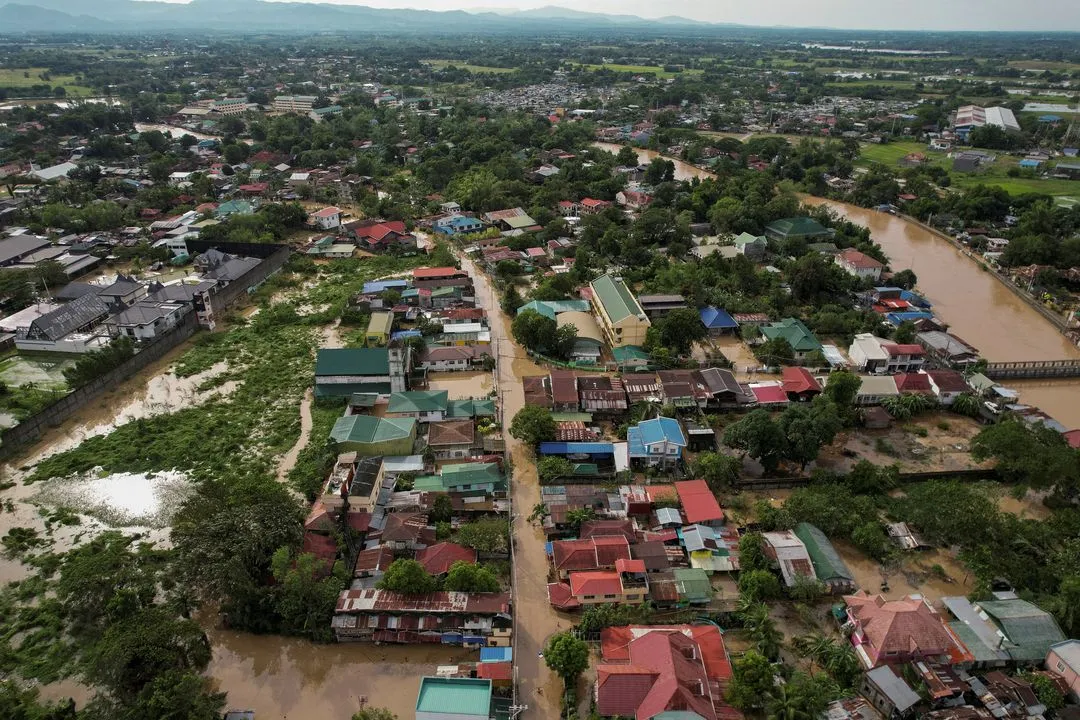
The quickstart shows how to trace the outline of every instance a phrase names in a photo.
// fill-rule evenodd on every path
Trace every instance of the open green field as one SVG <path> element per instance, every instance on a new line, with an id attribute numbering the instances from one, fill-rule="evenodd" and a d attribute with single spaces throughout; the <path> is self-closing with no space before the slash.
<path id="1" fill-rule="evenodd" d="M 1018 166 L 1020 158 L 995 152 L 997 159 L 990 167 L 975 173 L 959 173 L 951 172 L 952 163 L 946 153 L 930 151 L 925 144 L 918 142 L 896 142 L 885 144 L 864 144 L 856 164 L 866 166 L 872 163 L 880 163 L 895 169 L 899 160 L 910 153 L 919 152 L 925 154 L 929 163 L 949 169 L 953 187 L 966 188 L 981 184 L 1001 188 L 1014 195 L 1036 193 L 1054 196 L 1059 202 L 1080 200 L 1080 181 L 1034 177 L 1009 177 L 1007 173 L 1010 168 Z"/>
<path id="2" fill-rule="evenodd" d="M 515 72 L 515 68 L 504 68 L 487 66 L 473 65 L 454 60 L 438 59 L 428 59 L 421 61 L 435 69 L 442 69 L 448 66 L 452 65 L 460 69 L 466 70 L 473 73 L 485 73 L 502 74 Z"/>
<path id="3" fill-rule="evenodd" d="M 1009 61 L 1008 66 L 1015 67 L 1020 69 L 1035 70 L 1046 70 L 1070 72 L 1080 69 L 1080 64 L 1056 61 L 1017 60 L 1015 61 Z"/>
<path id="4" fill-rule="evenodd" d="M 91 88 L 76 84 L 75 75 L 50 75 L 50 79 L 46 80 L 41 76 L 48 73 L 48 68 L 0 68 L 0 87 L 31 87 L 35 85 L 47 84 L 53 87 L 60 86 L 64 87 L 69 96 L 87 96 L 93 93 Z"/>
<path id="5" fill-rule="evenodd" d="M 582 66 L 589 70 L 611 70 L 617 72 L 625 72 L 639 74 L 653 73 L 659 78 L 670 78 L 675 77 L 681 74 L 692 75 L 698 75 L 704 72 L 699 69 L 686 69 L 680 73 L 665 71 L 662 66 L 627 65 L 623 64 L 588 64 Z"/>

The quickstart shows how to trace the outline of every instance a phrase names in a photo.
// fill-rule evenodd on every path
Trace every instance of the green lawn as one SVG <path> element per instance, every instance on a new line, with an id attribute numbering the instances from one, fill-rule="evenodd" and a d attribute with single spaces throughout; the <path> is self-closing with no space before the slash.
<path id="1" fill-rule="evenodd" d="M 866 143 L 862 146 L 862 150 L 857 162 L 864 165 L 875 162 L 895 168 L 898 161 L 910 153 L 917 152 L 925 154 L 929 158 L 935 156 L 945 157 L 943 153 L 931 153 L 925 143 L 913 142 L 894 142 L 883 144 Z"/>
<path id="2" fill-rule="evenodd" d="M 442 59 L 429 59 L 421 61 L 435 69 L 442 69 L 448 66 L 452 65 L 460 69 L 466 70 L 473 73 L 487 73 L 502 74 L 515 72 L 516 68 L 506 68 L 475 65 L 468 64 L 461 61 Z"/>
<path id="3" fill-rule="evenodd" d="M 76 84 L 75 75 L 50 75 L 48 80 L 41 77 L 49 72 L 47 68 L 0 68 L 0 87 L 11 87 L 20 88 L 43 84 L 47 84 L 53 87 L 60 86 L 64 87 L 69 96 L 87 96 L 92 94 L 92 89 Z"/>
<path id="4" fill-rule="evenodd" d="M 1071 72 L 1080 69 L 1080 64 L 1070 63 L 1066 62 L 1052 61 L 1019 60 L 1015 61 L 1010 61 L 1008 65 L 1016 68 L 1032 70 L 1047 70 Z"/>
<path id="5" fill-rule="evenodd" d="M 605 69 L 617 72 L 625 72 L 639 74 L 653 73 L 659 78 L 670 78 L 675 77 L 681 74 L 694 75 L 698 75 L 704 72 L 699 69 L 686 69 L 680 73 L 665 71 L 662 66 L 627 65 L 625 64 L 588 64 L 582 66 L 589 70 L 601 70 Z"/>

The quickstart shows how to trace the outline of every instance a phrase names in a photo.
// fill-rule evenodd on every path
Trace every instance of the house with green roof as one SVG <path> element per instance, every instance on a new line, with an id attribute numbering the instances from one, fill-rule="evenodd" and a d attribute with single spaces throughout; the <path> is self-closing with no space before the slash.
<path id="1" fill-rule="evenodd" d="M 492 683 L 491 679 L 451 677 L 427 677 L 422 678 L 416 703 L 415 714 L 416 720 L 492 720 Z"/>
<path id="2" fill-rule="evenodd" d="M 1051 646 L 1066 639 L 1053 615 L 1033 604 L 1019 598 L 1014 597 L 1001 599 L 980 601 L 973 603 L 973 607 L 987 617 L 1002 638 L 998 647 L 1007 653 L 1013 662 L 1025 664 L 1041 664 Z"/>
<path id="3" fill-rule="evenodd" d="M 795 359 L 801 360 L 812 353 L 821 351 L 822 345 L 816 337 L 800 320 L 793 318 L 786 318 L 780 321 L 761 326 L 761 333 L 769 340 L 784 339 L 790 344 L 795 354 Z"/>
<path id="4" fill-rule="evenodd" d="M 445 415 L 446 419 L 491 417 L 495 417 L 495 401 L 491 398 L 481 398 L 477 399 L 462 399 L 449 401 Z"/>
<path id="5" fill-rule="evenodd" d="M 497 463 L 472 462 L 456 464 L 444 465 L 438 474 L 418 477 L 414 480 L 413 490 L 421 492 L 450 492 L 481 495 L 505 494 L 507 487 L 505 478 Z"/>
<path id="6" fill-rule="evenodd" d="M 588 302 L 583 300 L 565 300 L 549 301 L 533 300 L 518 308 L 516 312 L 519 315 L 527 310 L 532 310 L 551 319 L 555 319 L 558 314 L 565 312 L 587 312 L 590 308 Z"/>
<path id="7" fill-rule="evenodd" d="M 248 215 L 254 212 L 253 206 L 250 202 L 243 200 L 230 200 L 219 205 L 214 211 L 215 217 L 220 219 L 233 215 Z"/>
<path id="8" fill-rule="evenodd" d="M 856 586 L 855 578 L 824 533 L 814 525 L 803 522 L 794 527 L 794 533 L 806 548 L 818 580 L 824 583 L 829 592 L 834 594 L 855 592 Z"/>
<path id="9" fill-rule="evenodd" d="M 389 402 L 386 413 L 386 417 L 409 417 L 421 422 L 437 422 L 444 419 L 448 406 L 448 390 L 424 390 L 416 391 L 395 392 L 390 395 Z"/>
<path id="10" fill-rule="evenodd" d="M 778 220 L 765 227 L 765 234 L 767 238 L 781 242 L 791 239 L 804 239 L 810 241 L 818 239 L 825 240 L 832 238 L 835 231 L 825 227 L 815 220 L 809 217 L 804 216 Z"/>
<path id="11" fill-rule="evenodd" d="M 331 431 L 331 438 L 337 443 L 339 452 L 356 452 L 359 457 L 392 456 L 400 456 L 412 454 L 417 434 L 416 421 L 412 418 L 403 417 L 395 418 L 380 418 L 367 415 L 351 415 L 339 418 Z"/>
<path id="12" fill-rule="evenodd" d="M 593 280 L 590 284 L 592 306 L 602 332 L 609 345 L 614 348 L 629 345 L 644 346 L 646 333 L 651 324 L 638 300 L 623 281 L 605 274 Z"/>
<path id="13" fill-rule="evenodd" d="M 645 351 L 642 347 L 635 345 L 627 345 L 625 346 L 612 348 L 612 354 L 620 371 L 642 369 L 648 367 L 650 359 L 649 353 Z"/>
<path id="14" fill-rule="evenodd" d="M 315 396 L 321 398 L 339 397 L 348 399 L 355 393 L 375 393 L 386 396 L 392 393 L 405 391 L 407 387 L 406 380 L 411 359 L 411 348 L 407 346 L 381 348 L 346 348 L 322 349 L 317 352 L 315 374 Z"/>
<path id="15" fill-rule="evenodd" d="M 739 254 L 745 255 L 749 259 L 756 261 L 763 259 L 768 246 L 767 238 L 763 236 L 755 236 L 749 233 L 744 232 L 735 238 L 733 243 Z"/>
<path id="16" fill-rule="evenodd" d="M 672 572 L 675 579 L 675 585 L 679 595 L 680 604 L 700 605 L 707 604 L 711 601 L 713 593 L 708 574 L 703 568 L 674 568 Z"/>

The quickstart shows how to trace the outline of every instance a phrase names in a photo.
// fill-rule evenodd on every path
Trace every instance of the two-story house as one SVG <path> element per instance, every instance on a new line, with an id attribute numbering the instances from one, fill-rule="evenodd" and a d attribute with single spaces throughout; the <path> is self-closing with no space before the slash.
<path id="1" fill-rule="evenodd" d="M 673 467 L 681 460 L 683 449 L 687 447 L 686 437 L 679 422 L 673 418 L 657 417 L 640 423 L 628 429 L 627 435 L 628 449 L 630 460 L 640 465 L 649 466 Z"/>
<path id="2" fill-rule="evenodd" d="M 853 248 L 848 248 L 843 250 L 835 256 L 835 263 L 848 273 L 862 279 L 867 279 L 878 281 L 885 266 L 879 261 Z"/>

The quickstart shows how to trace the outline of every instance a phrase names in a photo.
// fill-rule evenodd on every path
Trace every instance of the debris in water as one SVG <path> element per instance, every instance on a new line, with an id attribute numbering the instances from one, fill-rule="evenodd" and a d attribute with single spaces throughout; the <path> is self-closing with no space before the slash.
<path id="1" fill-rule="evenodd" d="M 183 502 L 190 496 L 194 488 L 184 473 L 175 470 L 150 473 L 126 473 L 104 474 L 102 468 L 98 467 L 87 473 L 67 478 L 49 480 L 32 500 L 39 503 L 68 508 L 95 518 L 114 527 L 167 527 Z"/>

